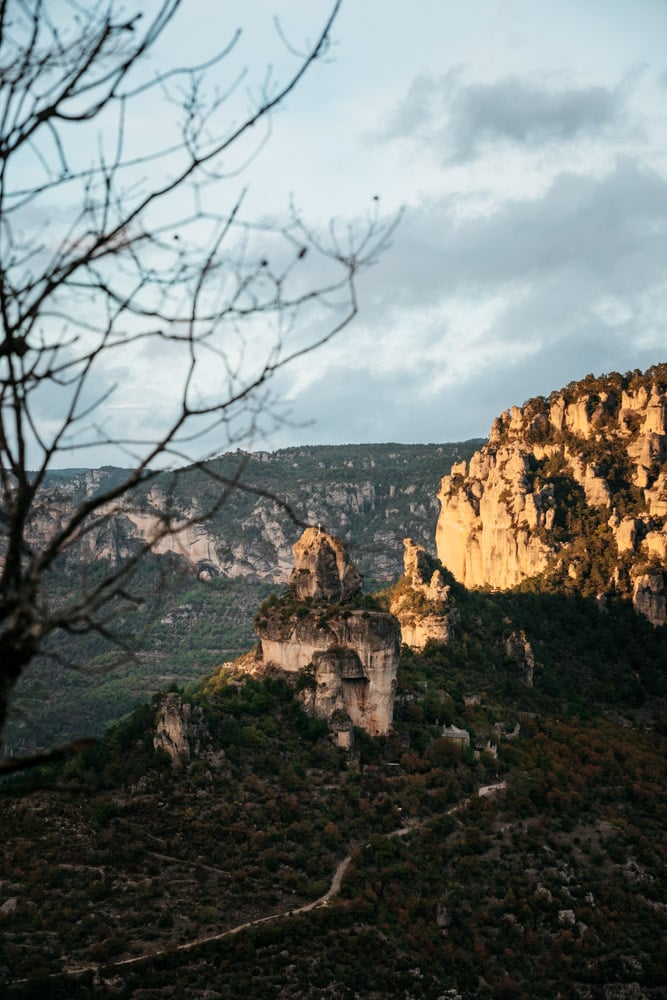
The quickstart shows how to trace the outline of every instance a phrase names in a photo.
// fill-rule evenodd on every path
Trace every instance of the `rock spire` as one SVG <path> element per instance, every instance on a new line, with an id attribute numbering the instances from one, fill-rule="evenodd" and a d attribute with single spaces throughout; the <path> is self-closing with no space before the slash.
<path id="1" fill-rule="evenodd" d="M 289 578 L 289 589 L 293 596 L 300 601 L 310 599 L 332 603 L 338 603 L 348 600 L 360 592 L 363 585 L 363 578 L 349 558 L 347 548 L 344 542 L 326 532 L 322 526 L 307 528 L 293 547 L 295 566 Z"/>
<path id="2" fill-rule="evenodd" d="M 256 618 L 255 626 L 261 645 L 260 672 L 270 669 L 279 670 L 299 681 L 301 699 L 306 710 L 327 721 L 340 746 L 350 746 L 353 725 L 374 736 L 387 732 L 392 722 L 400 644 L 400 625 L 393 615 L 354 603 L 360 592 L 363 579 L 350 559 L 345 543 L 319 528 L 308 528 L 294 546 L 295 567 L 290 577 L 290 593 L 285 599 L 266 603 Z"/>

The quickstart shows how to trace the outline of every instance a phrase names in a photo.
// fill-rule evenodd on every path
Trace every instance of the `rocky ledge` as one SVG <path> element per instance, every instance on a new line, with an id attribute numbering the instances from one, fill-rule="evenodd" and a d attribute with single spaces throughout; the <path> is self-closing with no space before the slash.
<path id="1" fill-rule="evenodd" d="M 357 726 L 374 736 L 386 733 L 392 723 L 401 634 L 399 623 L 393 615 L 368 606 L 371 602 L 361 596 L 362 578 L 350 560 L 345 544 L 320 528 L 308 528 L 294 546 L 295 567 L 290 577 L 289 594 L 285 597 L 268 599 L 254 621 L 261 648 L 261 657 L 254 671 L 278 670 L 293 677 L 306 710 L 327 721 L 341 746 L 350 746 L 353 726 Z"/>
<path id="2" fill-rule="evenodd" d="M 450 584 L 445 582 L 442 566 L 426 552 L 425 548 L 407 537 L 404 541 L 404 577 L 391 591 L 390 609 L 399 621 L 403 643 L 418 651 L 423 649 L 429 640 L 443 644 L 449 641 L 451 624 L 456 617 L 456 610 L 449 607 Z"/>
<path id="3" fill-rule="evenodd" d="M 667 364 L 646 371 L 587 378 L 547 397 L 538 397 L 503 413 L 493 424 L 488 442 L 467 462 L 457 463 L 443 479 L 438 496 L 441 504 L 436 536 L 438 556 L 458 581 L 469 587 L 510 588 L 531 577 L 547 574 L 584 594 L 616 593 L 632 599 L 636 610 L 656 625 L 667 624 Z"/>

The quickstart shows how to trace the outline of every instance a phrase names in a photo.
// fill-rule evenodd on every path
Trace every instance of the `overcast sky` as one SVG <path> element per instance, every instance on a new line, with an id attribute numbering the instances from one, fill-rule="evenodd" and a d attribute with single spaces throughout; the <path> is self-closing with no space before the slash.
<path id="1" fill-rule="evenodd" d="M 315 420 L 306 437 L 311 441 L 454 440 L 486 435 L 495 414 L 536 394 L 545 394 L 587 374 L 646 367 L 667 358 L 667 5 L 657 0 L 558 0 L 473 0 L 463 3 L 417 1 L 413 3 L 347 3 L 340 17 L 335 63 L 310 86 L 323 97 L 315 147 L 322 157 L 311 166 L 323 205 L 339 213 L 369 192 L 380 194 L 384 207 L 406 206 L 392 248 L 361 287 L 361 317 L 319 361 L 295 402 L 296 413 Z"/>
<path id="2" fill-rule="evenodd" d="M 300 434 L 284 432 L 279 442 L 440 441 L 487 435 L 493 417 L 506 407 L 560 387 L 589 373 L 642 368 L 667 359 L 667 4 L 658 0 L 495 0 L 385 2 L 347 0 L 338 21 L 333 63 L 317 70 L 283 117 L 287 133 L 276 142 L 282 173 L 306 212 L 353 217 L 375 193 L 388 212 L 401 204 L 406 210 L 389 252 L 360 285 L 360 319 L 313 362 L 294 395 L 294 415 L 313 424 Z"/>
<path id="3" fill-rule="evenodd" d="M 404 209 L 391 246 L 359 282 L 359 317 L 334 341 L 282 375 L 276 388 L 292 414 L 290 422 L 253 446 L 275 448 L 301 443 L 453 441 L 486 435 L 498 412 L 591 373 L 644 368 L 667 359 L 667 3 L 660 0 L 387 0 L 344 0 L 327 61 L 311 69 L 274 121 L 270 140 L 242 177 L 249 186 L 246 212 L 277 217 L 292 197 L 310 226 L 360 224 L 377 199 L 386 217 Z M 165 38 L 159 59 L 169 59 L 185 45 L 202 57 L 244 26 L 239 59 L 249 69 L 248 86 L 258 86 L 270 61 L 278 78 L 290 60 L 271 18 L 278 13 L 284 35 L 295 48 L 314 38 L 329 6 L 324 0 L 246 0 L 236 3 L 188 0 L 185 19 Z M 141 419 L 141 385 L 132 383 L 134 419 Z M 115 405 L 130 406 L 120 391 Z"/>

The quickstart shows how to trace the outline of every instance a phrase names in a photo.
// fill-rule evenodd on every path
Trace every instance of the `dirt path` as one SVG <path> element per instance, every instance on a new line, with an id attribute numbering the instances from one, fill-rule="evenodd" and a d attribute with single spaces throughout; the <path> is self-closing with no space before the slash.
<path id="1" fill-rule="evenodd" d="M 148 851 L 147 855 L 161 860 L 173 863 L 178 866 L 190 868 L 197 868 L 212 872 L 216 874 L 231 878 L 232 874 L 230 871 L 207 865 L 202 862 L 187 860 L 152 851 Z"/>
<path id="2" fill-rule="evenodd" d="M 330 899 L 337 895 L 340 891 L 343 877 L 352 860 L 352 855 L 348 855 L 340 862 L 335 871 L 328 890 L 324 895 L 315 901 L 304 905 L 296 910 L 291 912 L 298 913 L 308 912 L 316 908 L 326 905 Z"/>
<path id="3" fill-rule="evenodd" d="M 296 915 L 309 912 L 325 906 L 340 892 L 344 876 L 352 861 L 352 854 L 348 854 L 338 865 L 333 873 L 329 887 L 325 893 L 317 899 L 300 907 L 284 910 L 245 922 L 221 932 L 196 938 L 184 943 L 150 951 L 137 956 L 110 963 L 102 963 L 66 968 L 51 977 L 56 978 L 61 975 L 78 975 L 87 972 L 111 971 L 138 964 L 144 961 L 172 953 L 192 950 L 202 945 L 236 935 L 242 931 Z M 403 827 L 381 836 L 388 837 L 404 837 L 419 829 L 426 821 L 413 820 L 408 822 Z M 505 781 L 478 789 L 477 796 L 492 794 L 506 787 Z M 445 810 L 449 816 L 458 812 L 471 802 L 471 796 Z"/>
<path id="4" fill-rule="evenodd" d="M 217 941 L 237 934 L 245 930 L 288 917 L 309 912 L 325 905 L 340 892 L 343 877 L 352 860 L 352 855 L 348 855 L 336 867 L 329 887 L 325 894 L 313 901 L 296 908 L 281 911 L 248 921 L 218 933 L 202 936 L 185 943 L 151 951 L 112 963 L 102 963 L 66 968 L 60 973 L 53 974 L 55 979 L 58 975 L 78 975 L 89 971 L 96 972 L 101 969 L 110 970 L 126 967 L 151 959 L 175 952 L 191 950 L 207 943 Z M 403 835 L 408 832 L 406 828 L 388 835 Z"/>

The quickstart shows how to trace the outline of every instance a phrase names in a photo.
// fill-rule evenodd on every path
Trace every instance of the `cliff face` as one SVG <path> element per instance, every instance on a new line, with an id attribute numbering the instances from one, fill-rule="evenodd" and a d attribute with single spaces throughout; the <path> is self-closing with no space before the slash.
<path id="1" fill-rule="evenodd" d="M 431 545 L 437 516 L 436 488 L 444 465 L 471 454 L 479 442 L 441 445 L 360 445 L 293 448 L 274 453 L 223 455 L 198 469 L 181 470 L 175 480 L 167 473 L 105 510 L 95 526 L 69 548 L 70 565 L 102 560 L 117 564 L 146 543 L 158 554 L 174 554 L 193 573 L 202 578 L 219 577 L 257 582 L 286 583 L 292 567 L 292 548 L 300 530 L 269 496 L 280 497 L 303 523 L 325 522 L 336 536 L 357 547 L 362 570 L 381 580 L 393 579 L 402 569 L 402 539 L 408 531 L 423 544 Z M 28 540 L 37 547 L 45 541 L 82 500 L 107 488 L 123 477 L 123 470 L 107 469 L 54 473 L 40 494 L 39 508 L 28 529 Z M 187 525 L 187 518 L 204 514 L 218 503 L 225 481 L 234 481 L 243 467 L 241 482 L 251 484 L 251 490 L 233 490 L 215 513 L 200 524 Z M 176 533 L 161 538 L 164 511 L 171 510 Z"/>
<path id="2" fill-rule="evenodd" d="M 202 709 L 183 702 L 180 693 L 170 692 L 160 697 L 157 707 L 154 738 L 153 739 L 154 748 L 164 750 L 170 757 L 173 765 L 181 766 L 190 760 L 191 752 L 197 753 L 208 736 L 204 722 Z"/>
<path id="3" fill-rule="evenodd" d="M 442 506 L 436 529 L 436 546 L 439 558 L 458 580 L 469 587 L 484 586 L 508 588 L 545 569 L 555 549 L 533 529 L 544 529 L 545 535 L 553 526 L 555 514 L 553 491 L 550 484 L 536 491 L 531 488 L 529 476 L 531 452 L 520 438 L 501 445 L 497 423 L 492 432 L 493 442 L 474 455 L 469 464 L 461 463 L 454 466 L 451 475 L 444 477 L 438 496 Z"/>
<path id="4" fill-rule="evenodd" d="M 328 721 L 337 734 L 341 745 L 348 745 L 352 725 L 375 735 L 387 732 L 392 722 L 400 643 L 400 626 L 392 614 L 356 607 L 350 603 L 360 590 L 363 579 L 349 559 L 345 544 L 320 529 L 307 529 L 294 547 L 295 567 L 290 578 L 290 595 L 288 599 L 268 601 L 255 620 L 262 651 L 260 671 L 271 667 L 299 677 L 302 702 L 307 710 Z"/>
<path id="5" fill-rule="evenodd" d="M 400 628 L 395 618 L 387 613 L 364 611 L 348 611 L 326 618 L 320 610 L 312 610 L 301 617 L 293 616 L 284 621 L 271 617 L 258 623 L 257 629 L 261 644 L 263 664 L 294 675 L 311 668 L 312 684 L 303 688 L 303 705 L 317 716 L 330 720 L 336 710 L 348 714 L 352 723 L 373 735 L 387 732 L 392 722 L 400 642 Z"/>
<path id="6" fill-rule="evenodd" d="M 390 609 L 400 623 L 402 642 L 416 650 L 422 650 L 427 642 L 447 643 L 450 635 L 450 624 L 456 612 L 448 607 L 450 587 L 445 581 L 441 569 L 434 565 L 435 561 L 430 557 L 422 546 L 407 537 L 404 541 L 404 574 L 402 583 L 393 588 Z"/>
<path id="7" fill-rule="evenodd" d="M 588 378 L 546 398 L 539 397 L 503 413 L 494 423 L 488 443 L 467 462 L 456 463 L 443 479 L 438 496 L 442 507 L 435 534 L 439 559 L 467 587 L 509 588 L 530 577 L 545 573 L 559 577 L 584 593 L 614 591 L 633 597 L 636 609 L 655 624 L 666 623 L 665 575 L 667 551 L 667 365 L 660 365 L 646 372 Z"/>

